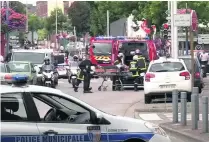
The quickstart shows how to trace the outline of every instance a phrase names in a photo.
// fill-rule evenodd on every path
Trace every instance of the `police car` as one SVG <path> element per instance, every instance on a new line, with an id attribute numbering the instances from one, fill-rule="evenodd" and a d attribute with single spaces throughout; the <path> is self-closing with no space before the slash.
<path id="1" fill-rule="evenodd" d="M 32 85 L 26 86 L 25 83 L 27 79 L 27 76 L 21 75 L 14 75 L 12 78 L 13 84 L 12 86 L 6 85 L 0 85 L 1 103 L 1 141 L 4 142 L 86 142 L 93 141 L 97 142 L 102 141 L 111 142 L 115 141 L 128 142 L 170 142 L 169 138 L 162 128 L 148 122 L 141 120 L 111 115 L 100 111 L 76 98 L 69 95 L 65 94 L 59 90 L 45 87 Z"/>

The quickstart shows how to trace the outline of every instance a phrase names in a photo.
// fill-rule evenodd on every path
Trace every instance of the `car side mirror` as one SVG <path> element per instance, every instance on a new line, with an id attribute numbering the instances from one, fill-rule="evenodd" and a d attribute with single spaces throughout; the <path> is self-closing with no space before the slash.
<path id="1" fill-rule="evenodd" d="M 104 119 L 103 115 L 99 113 L 96 113 L 96 121 L 98 124 L 102 124 Z"/>

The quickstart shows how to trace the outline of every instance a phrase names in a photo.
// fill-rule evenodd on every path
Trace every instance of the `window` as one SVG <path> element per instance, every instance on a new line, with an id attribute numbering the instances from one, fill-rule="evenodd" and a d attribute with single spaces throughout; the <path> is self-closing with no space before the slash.
<path id="1" fill-rule="evenodd" d="M 30 72 L 30 67 L 28 63 L 9 63 L 8 65 L 10 69 L 11 72 Z"/>
<path id="2" fill-rule="evenodd" d="M 182 63 L 180 62 L 164 62 L 162 63 L 156 63 L 151 66 L 149 72 L 172 72 L 185 70 L 185 69 Z"/>
<path id="3" fill-rule="evenodd" d="M 0 64 L 0 72 L 5 73 L 6 71 L 6 69 L 4 64 Z"/>
<path id="4" fill-rule="evenodd" d="M 33 97 L 35 104 L 39 114 L 40 118 L 43 119 L 46 114 L 52 107 L 51 107 L 47 104 L 40 100 L 34 97 Z"/>
<path id="5" fill-rule="evenodd" d="M 94 54 L 98 56 L 99 55 L 111 55 L 112 51 L 112 43 L 93 43 L 94 47 L 95 46 L 94 50 Z"/>
<path id="6" fill-rule="evenodd" d="M 25 107 L 23 97 L 22 99 L 22 94 L 20 93 L 16 93 L 12 94 L 1 94 L 1 120 L 4 121 L 22 121 L 27 120 L 27 115 Z"/>
<path id="7" fill-rule="evenodd" d="M 45 56 L 45 53 L 28 52 L 27 52 L 14 52 L 12 56 L 12 60 L 15 61 L 26 61 L 36 64 L 42 64 L 44 60 Z"/>
<path id="8" fill-rule="evenodd" d="M 122 47 L 120 48 L 127 50 L 127 49 L 132 51 L 133 50 L 139 49 L 141 51 L 146 51 L 147 50 L 147 46 L 146 42 L 124 42 L 123 44 L 122 42 Z"/>
<path id="9" fill-rule="evenodd" d="M 33 98 L 40 116 L 41 120 L 45 122 L 58 122 L 65 123 L 88 124 L 90 123 L 90 113 L 89 111 L 78 104 L 75 103 L 69 99 L 64 97 L 61 97 L 49 94 L 40 94 L 34 93 L 33 96 Z M 75 121 L 77 118 L 79 121 L 79 116 L 81 119 L 82 117 L 81 122 Z M 54 110 L 56 110 L 56 113 L 54 113 Z"/>

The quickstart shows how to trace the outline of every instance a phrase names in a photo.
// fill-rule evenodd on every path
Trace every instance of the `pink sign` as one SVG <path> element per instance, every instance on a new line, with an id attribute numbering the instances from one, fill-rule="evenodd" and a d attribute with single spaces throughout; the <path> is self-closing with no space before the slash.
<path id="1" fill-rule="evenodd" d="M 192 26 L 191 27 L 193 31 L 197 31 L 198 27 L 198 18 L 195 10 L 187 9 L 188 10 L 184 9 L 178 9 L 177 12 L 179 14 L 186 14 L 186 11 L 191 14 L 192 23 L 191 24 Z"/>

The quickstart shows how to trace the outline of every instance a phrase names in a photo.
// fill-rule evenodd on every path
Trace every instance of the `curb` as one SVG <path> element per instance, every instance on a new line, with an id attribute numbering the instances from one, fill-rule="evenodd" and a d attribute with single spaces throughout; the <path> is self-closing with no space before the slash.
<path id="1" fill-rule="evenodd" d="M 176 130 L 172 128 L 170 128 L 166 126 L 164 125 L 166 124 L 159 124 L 160 127 L 165 130 L 168 134 L 176 136 L 182 139 L 185 139 L 189 141 L 190 142 L 207 142 L 209 141 L 201 140 L 192 135 L 190 135 L 187 133 Z"/>
<path id="2" fill-rule="evenodd" d="M 134 112 L 157 112 L 155 113 L 160 112 L 173 112 L 173 110 L 171 109 L 162 109 L 156 108 L 152 108 L 150 109 L 135 109 Z"/>

